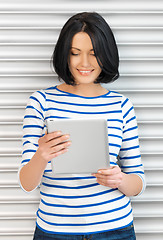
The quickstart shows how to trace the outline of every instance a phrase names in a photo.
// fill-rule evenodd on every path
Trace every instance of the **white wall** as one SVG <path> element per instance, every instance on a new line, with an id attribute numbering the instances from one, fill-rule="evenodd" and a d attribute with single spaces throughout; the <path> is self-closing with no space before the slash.
<path id="1" fill-rule="evenodd" d="M 145 170 L 147 181 L 147 189 L 143 195 L 132 200 L 134 212 L 136 233 L 138 240 L 159 240 L 163 239 L 163 1 L 159 0 L 123 0 L 103 0 L 99 1 L 95 0 L 58 0 L 0 0 L 0 239 L 7 240 L 32 240 L 32 236 L 35 224 L 35 214 L 39 201 L 39 197 L 38 190 L 30 194 L 26 194 L 19 188 L 17 180 L 17 171 L 21 158 L 21 149 L 22 123 L 25 106 L 29 95 L 35 90 L 47 87 L 58 83 L 56 75 L 52 73 L 49 64 L 53 49 L 60 30 L 63 25 L 68 18 L 75 13 L 81 11 L 97 11 L 106 19 L 112 28 L 118 43 L 120 54 L 120 71 L 121 77 L 115 83 L 105 86 L 109 89 L 113 89 L 121 92 L 130 98 L 135 106 L 139 128 L 140 142 L 142 154 L 142 160 L 145 166 Z"/>

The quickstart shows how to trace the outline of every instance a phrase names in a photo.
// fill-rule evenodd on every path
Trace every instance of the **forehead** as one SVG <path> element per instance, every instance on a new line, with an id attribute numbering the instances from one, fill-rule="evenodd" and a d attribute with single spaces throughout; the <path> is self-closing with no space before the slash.
<path id="1" fill-rule="evenodd" d="M 80 33 L 75 34 L 72 40 L 72 47 L 77 48 L 81 50 L 87 49 L 89 50 L 93 49 L 93 48 L 92 44 L 91 39 L 87 33 L 83 32 L 78 32 Z"/>

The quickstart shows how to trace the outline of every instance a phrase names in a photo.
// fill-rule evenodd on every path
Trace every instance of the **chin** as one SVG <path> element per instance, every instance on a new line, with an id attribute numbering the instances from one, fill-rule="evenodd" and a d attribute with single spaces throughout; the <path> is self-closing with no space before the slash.
<path id="1" fill-rule="evenodd" d="M 90 81 L 86 80 L 84 81 L 76 81 L 76 83 L 80 85 L 81 84 L 94 84 L 94 81 L 96 80 Z"/>
<path id="2" fill-rule="evenodd" d="M 73 78 L 76 79 L 76 83 L 79 84 L 89 84 L 94 83 L 94 82 L 96 78 L 84 77 L 80 77 L 82 78 L 78 77 L 80 78 L 75 77 L 77 78 Z"/>

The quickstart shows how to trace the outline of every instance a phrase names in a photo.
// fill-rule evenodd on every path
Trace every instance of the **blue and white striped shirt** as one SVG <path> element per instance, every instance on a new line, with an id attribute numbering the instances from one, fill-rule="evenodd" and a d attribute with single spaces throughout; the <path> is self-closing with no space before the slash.
<path id="1" fill-rule="evenodd" d="M 38 139 L 45 134 L 46 128 L 45 122 L 47 119 L 66 118 L 103 118 L 107 119 L 108 127 L 108 133 L 110 161 L 111 166 L 117 165 L 117 161 L 124 173 L 128 174 L 135 173 L 143 180 L 143 185 L 145 187 L 144 172 L 140 154 L 139 144 L 136 119 L 133 107 L 129 99 L 116 92 L 110 91 L 103 95 L 96 97 L 85 97 L 62 91 L 55 86 L 44 90 L 37 91 L 30 96 L 25 112 L 23 130 L 23 147 L 21 167 L 28 163 L 38 148 Z M 94 233 L 118 229 L 130 225 L 133 220 L 132 210 L 129 197 L 127 197 L 117 189 L 113 189 L 101 185 L 96 182 L 96 178 L 90 174 L 52 175 L 51 163 L 49 162 L 45 170 L 40 186 L 40 192 L 41 198 L 39 207 L 37 213 L 37 226 L 44 231 L 49 233 L 72 234 Z"/>

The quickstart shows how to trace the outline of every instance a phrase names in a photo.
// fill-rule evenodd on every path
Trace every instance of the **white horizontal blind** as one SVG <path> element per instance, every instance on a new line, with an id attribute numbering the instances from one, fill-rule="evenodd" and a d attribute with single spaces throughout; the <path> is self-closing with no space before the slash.
<path id="1" fill-rule="evenodd" d="M 32 240 L 32 236 L 35 224 L 35 212 L 38 206 L 39 200 L 39 195 L 37 190 L 30 194 L 26 194 L 19 188 L 17 180 L 17 172 L 21 157 L 22 120 L 26 103 L 30 94 L 36 90 L 48 87 L 58 83 L 57 76 L 51 71 L 50 64 L 50 60 L 60 29 L 68 18 L 75 13 L 82 11 L 97 11 L 107 20 L 113 30 L 117 41 L 120 54 L 120 71 L 121 77 L 115 83 L 106 85 L 107 88 L 119 91 L 129 97 L 132 101 L 135 107 L 138 121 L 142 159 L 145 166 L 145 170 L 147 182 L 147 188 L 143 195 L 132 200 L 135 222 L 136 234 L 138 240 L 159 240 L 163 239 L 163 1 L 159 0 L 154 1 L 150 0 L 136 0 L 132 1 L 128 0 L 100 0 L 79 0 L 75 1 L 71 0 L 44 0 L 1 0 L 0 3 L 0 239 L 7 240 Z"/>

